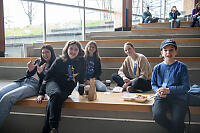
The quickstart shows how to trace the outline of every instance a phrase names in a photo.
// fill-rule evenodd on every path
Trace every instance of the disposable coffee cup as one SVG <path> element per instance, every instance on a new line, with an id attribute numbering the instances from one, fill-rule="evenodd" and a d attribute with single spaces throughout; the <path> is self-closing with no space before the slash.
<path id="1" fill-rule="evenodd" d="M 106 86 L 109 87 L 111 83 L 111 80 L 106 80 Z"/>
<path id="2" fill-rule="evenodd" d="M 85 92 L 85 95 L 88 95 L 90 87 L 90 85 L 86 85 L 84 88 Z"/>

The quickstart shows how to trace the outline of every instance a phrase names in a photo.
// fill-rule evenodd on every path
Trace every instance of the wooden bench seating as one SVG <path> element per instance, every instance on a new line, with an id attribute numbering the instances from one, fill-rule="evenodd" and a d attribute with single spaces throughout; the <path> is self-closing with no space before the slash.
<path id="1" fill-rule="evenodd" d="M 97 45 L 101 44 L 105 44 L 105 48 L 107 44 L 114 44 L 119 43 L 123 44 L 127 42 L 140 43 L 138 42 L 144 43 L 148 43 L 146 45 L 148 46 L 149 41 L 150 42 L 161 42 L 166 39 L 126 39 L 122 40 L 92 40 L 94 41 L 98 44 Z M 177 43 L 186 42 L 200 42 L 200 38 L 174 38 L 174 39 Z M 44 44 L 53 44 L 51 45 L 62 44 L 64 45 L 68 42 L 66 41 L 57 41 L 55 42 L 44 42 Z M 82 43 L 85 47 L 85 44 L 89 42 L 90 41 L 80 41 L 80 43 Z"/>
<path id="2" fill-rule="evenodd" d="M 0 58 L 0 61 L 30 61 L 31 59 L 35 60 L 33 59 L 37 59 L 37 57 L 33 57 L 21 58 L 15 58 L 10 57 L 6 58 Z M 200 57 L 175 57 L 176 59 L 183 62 L 188 61 L 200 61 Z M 101 61 L 123 61 L 125 58 L 126 57 L 101 57 Z M 163 60 L 159 57 L 148 57 L 146 58 L 150 61 L 148 62 L 156 61 L 154 62 L 159 62 Z"/>
<path id="3" fill-rule="evenodd" d="M 169 28 L 169 29 L 164 28 L 162 29 L 134 29 L 130 31 L 134 32 L 138 32 L 143 31 L 143 32 L 150 31 L 173 31 L 171 32 L 176 31 L 182 31 L 187 30 L 185 31 L 189 30 L 194 31 L 199 31 L 200 29 L 200 28 L 172 28 L 174 29 Z"/>
<path id="4" fill-rule="evenodd" d="M 17 66 L 18 67 L 26 67 L 26 65 L 28 61 L 37 59 L 39 57 L 30 57 L 26 58 L 0 58 L 0 66 L 4 66 L 13 67 Z M 101 57 L 101 59 L 102 63 L 113 62 L 117 62 L 122 63 L 124 61 L 125 57 Z M 200 57 L 176 57 L 177 60 L 187 63 L 188 62 L 198 63 L 200 61 Z M 158 63 L 162 61 L 163 60 L 159 57 L 147 57 L 147 59 L 148 59 L 150 63 Z"/>
<path id="5" fill-rule="evenodd" d="M 124 53 L 123 46 L 118 47 L 114 47 L 110 46 L 112 47 L 100 47 L 98 48 L 99 54 L 102 57 L 123 57 L 128 56 Z M 200 58 L 200 52 L 199 54 L 200 48 L 200 46 L 180 46 L 179 48 L 178 46 L 178 51 L 179 51 L 177 56 L 184 57 L 195 57 L 199 56 Z M 160 50 L 158 46 L 154 47 L 135 47 L 135 51 L 138 53 L 144 54 L 147 57 L 158 57 L 160 54 Z M 30 57 L 38 57 L 40 54 L 40 48 L 34 48 L 33 52 L 29 52 L 27 56 Z M 54 49 L 56 56 L 57 56 L 61 55 L 62 51 L 63 48 L 54 48 Z"/>
<path id="6" fill-rule="evenodd" d="M 73 93 L 73 95 L 68 99 L 66 101 L 63 106 L 65 108 L 83 109 L 96 110 L 120 111 L 135 112 L 151 112 L 152 105 L 153 101 L 150 101 L 146 103 L 139 103 L 123 101 L 122 97 L 123 93 L 117 93 L 105 94 L 102 92 L 98 92 L 98 100 L 89 102 L 85 97 L 81 96 L 80 97 L 77 93 Z M 35 101 L 35 97 L 31 97 L 23 100 L 15 104 L 18 106 L 22 106 L 41 107 L 45 107 L 47 102 L 48 101 L 45 101 L 41 104 L 37 104 Z M 101 58 L 102 62 L 121 62 L 126 58 L 124 57 L 103 57 Z M 181 61 L 184 62 L 191 61 L 198 62 L 200 61 L 200 57 L 177 57 L 176 59 Z M 0 58 L 0 61 L 28 61 L 33 58 Z M 200 107 L 190 107 L 192 114 L 200 114 Z M 162 60 L 161 58 L 157 57 L 148 57 L 149 62 L 161 62 Z M 149 94 L 147 95 L 151 95 L 153 94 Z"/>
<path id="7" fill-rule="evenodd" d="M 157 22 L 155 23 L 140 23 L 137 25 L 154 25 L 163 24 L 163 25 L 167 24 L 171 24 L 171 22 Z M 181 24 L 191 24 L 193 22 L 191 21 L 181 21 Z"/>
<path id="8" fill-rule="evenodd" d="M 103 92 L 97 92 L 97 100 L 93 101 L 88 101 L 86 96 L 79 96 L 78 92 L 74 91 L 70 97 L 64 102 L 63 107 L 64 108 L 80 109 L 87 110 L 94 110 L 113 111 L 117 111 L 136 112 L 152 112 L 153 97 L 151 100 L 150 100 L 144 103 L 140 103 L 134 102 L 124 101 L 122 96 L 127 93 L 114 93 L 106 94 Z M 38 104 L 35 102 L 35 98 L 37 97 L 30 97 L 32 98 L 27 98 L 16 103 L 15 105 L 17 106 L 21 106 L 40 107 L 46 107 L 47 102 L 45 99 L 42 104 Z M 195 114 L 199 115 L 200 113 L 200 107 L 196 107 L 192 106 L 191 108 L 190 106 L 191 114 Z M 154 95 L 149 93 L 144 93 L 142 94 L 149 95 Z"/>
<path id="9" fill-rule="evenodd" d="M 0 79 L 7 80 L 15 80 L 24 76 L 25 72 L 27 69 L 27 62 L 31 60 L 32 59 L 31 57 L 29 58 L 0 58 Z M 102 73 L 101 78 L 102 80 L 111 79 L 111 77 L 112 73 L 116 73 L 121 65 L 125 58 L 126 57 L 103 57 L 101 58 L 102 66 Z M 191 81 L 191 84 L 194 84 L 199 83 L 199 79 L 200 67 L 199 69 L 200 61 L 200 57 L 177 57 L 176 59 L 185 63 L 188 67 L 190 77 Z M 152 67 L 152 68 L 157 64 L 161 62 L 163 60 L 159 57 L 150 57 L 146 58 L 148 59 Z M 35 56 L 33 59 L 36 59 Z"/>
<path id="10" fill-rule="evenodd" d="M 132 30 L 135 29 L 163 29 L 163 28 L 167 29 L 171 28 L 171 22 L 158 22 L 154 23 L 140 23 L 132 26 Z M 192 23 L 192 21 L 181 21 L 180 26 L 180 28 L 190 28 L 190 26 Z"/>
<path id="11" fill-rule="evenodd" d="M 199 62 L 200 61 L 200 57 L 176 57 L 175 59 L 183 62 L 192 61 L 197 62 L 195 61 Z M 125 57 L 101 57 L 101 61 L 104 62 L 119 61 L 124 61 Z M 151 62 L 159 62 L 163 61 L 163 59 L 159 57 L 147 57 L 148 61 Z"/>

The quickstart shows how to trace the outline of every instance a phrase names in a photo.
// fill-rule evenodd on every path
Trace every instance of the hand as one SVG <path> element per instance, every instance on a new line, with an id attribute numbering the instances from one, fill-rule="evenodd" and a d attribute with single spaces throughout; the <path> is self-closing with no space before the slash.
<path id="1" fill-rule="evenodd" d="M 167 96 L 170 92 L 169 88 L 160 88 L 157 90 L 157 94 L 158 93 L 160 97 L 164 98 L 168 97 Z"/>
<path id="2" fill-rule="evenodd" d="M 29 71 L 32 71 L 35 67 L 35 65 L 34 65 L 32 60 L 28 62 L 27 65 Z"/>
<path id="3" fill-rule="evenodd" d="M 36 99 L 36 103 L 41 104 L 42 103 L 42 99 L 43 101 L 45 96 L 43 95 L 39 95 Z"/>
<path id="4" fill-rule="evenodd" d="M 125 90 L 131 82 L 131 80 L 128 81 L 130 82 L 124 83 L 123 87 L 122 85 L 123 90 Z"/>
<path id="5" fill-rule="evenodd" d="M 124 91 L 128 86 L 129 85 L 125 83 L 122 87 Z"/>
<path id="6" fill-rule="evenodd" d="M 124 76 L 123 81 L 126 83 L 130 82 L 130 78 L 129 80 L 126 76 L 125 78 Z"/>
<path id="7" fill-rule="evenodd" d="M 40 66 L 37 64 L 36 63 L 37 69 L 37 71 L 39 74 L 44 71 L 44 69 L 46 65 L 46 63 L 44 63 L 44 64 Z"/>

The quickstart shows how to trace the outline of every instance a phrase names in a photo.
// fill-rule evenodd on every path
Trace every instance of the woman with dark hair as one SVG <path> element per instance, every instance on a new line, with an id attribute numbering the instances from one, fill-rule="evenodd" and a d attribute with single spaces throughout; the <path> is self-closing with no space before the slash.
<path id="1" fill-rule="evenodd" d="M 41 58 L 33 62 L 32 60 L 27 63 L 27 65 L 28 69 L 26 73 L 26 76 L 0 89 L 0 125 L 1 127 L 3 123 L 7 116 L 8 116 L 12 106 L 16 103 L 16 102 L 28 97 L 34 96 L 38 94 L 39 88 L 49 68 L 55 59 L 56 59 L 54 51 L 52 46 L 50 45 L 44 45 L 41 49 Z"/>
<path id="2" fill-rule="evenodd" d="M 191 27 L 194 27 L 197 20 L 200 28 L 200 2 L 198 2 L 195 7 L 192 11 L 192 22 Z"/>
<path id="3" fill-rule="evenodd" d="M 85 61 L 83 57 L 84 53 L 81 46 L 80 42 L 76 41 L 68 41 L 62 51 L 62 56 L 55 61 L 49 70 L 41 87 L 40 88 L 39 95 L 36 100 L 37 103 L 41 103 L 44 98 L 45 92 L 49 97 L 48 103 L 46 109 L 46 114 L 45 125 L 44 125 L 42 133 L 57 133 L 58 131 L 59 119 L 60 121 L 62 105 L 64 102 L 72 92 L 76 86 L 78 81 L 79 82 L 79 86 L 78 90 L 80 95 L 83 95 L 84 91 L 84 85 L 85 65 Z"/>

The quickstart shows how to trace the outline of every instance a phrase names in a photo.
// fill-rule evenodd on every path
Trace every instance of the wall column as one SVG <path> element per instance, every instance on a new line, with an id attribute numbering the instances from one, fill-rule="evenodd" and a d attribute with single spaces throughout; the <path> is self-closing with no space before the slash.
<path id="1" fill-rule="evenodd" d="M 4 57 L 5 55 L 5 41 L 4 26 L 4 17 L 3 4 L 3 0 L 0 0 L 0 57 Z"/>
<path id="2" fill-rule="evenodd" d="M 189 15 L 192 14 L 192 9 L 194 9 L 195 4 L 195 0 L 184 0 L 184 7 L 185 15 Z"/>
<path id="3" fill-rule="evenodd" d="M 132 24 L 132 0 L 114 0 L 112 4 L 114 9 L 114 25 L 115 31 L 126 31 L 131 30 Z"/>

